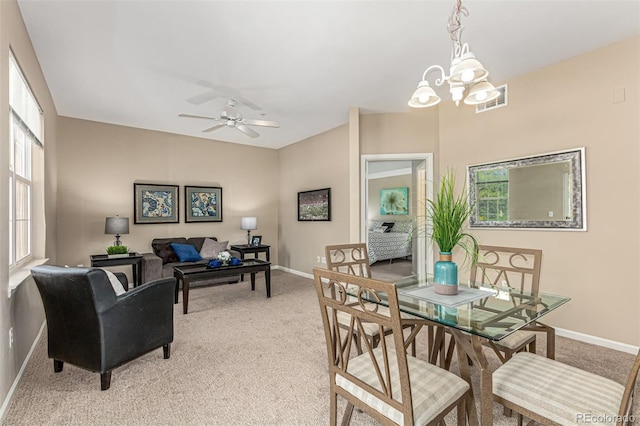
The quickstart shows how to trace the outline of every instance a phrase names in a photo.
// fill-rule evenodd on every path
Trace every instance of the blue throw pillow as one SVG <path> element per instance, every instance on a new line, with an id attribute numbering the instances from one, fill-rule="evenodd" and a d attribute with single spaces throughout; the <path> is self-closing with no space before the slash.
<path id="1" fill-rule="evenodd" d="M 202 260 L 202 258 L 198 252 L 195 247 L 189 244 L 183 244 L 171 243 L 171 246 L 176 254 L 180 262 L 190 262 Z"/>

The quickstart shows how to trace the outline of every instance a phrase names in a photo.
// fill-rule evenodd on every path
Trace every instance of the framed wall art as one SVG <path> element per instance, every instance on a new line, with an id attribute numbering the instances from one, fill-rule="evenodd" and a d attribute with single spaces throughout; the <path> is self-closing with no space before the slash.
<path id="1" fill-rule="evenodd" d="M 298 221 L 331 221 L 331 188 L 324 188 L 309 191 L 298 192 Z"/>
<path id="2" fill-rule="evenodd" d="M 185 220 L 187 223 L 194 222 L 222 222 L 223 218 L 222 193 L 222 187 L 217 187 L 185 186 Z"/>
<path id="3" fill-rule="evenodd" d="M 141 224 L 166 223 L 179 223 L 179 214 L 178 210 L 179 202 L 179 189 L 178 185 L 167 185 L 134 183 L 134 224 Z"/>
<path id="4" fill-rule="evenodd" d="M 380 192 L 380 215 L 406 215 L 409 213 L 408 192 L 408 187 L 399 187 L 401 188 L 381 189 Z"/>

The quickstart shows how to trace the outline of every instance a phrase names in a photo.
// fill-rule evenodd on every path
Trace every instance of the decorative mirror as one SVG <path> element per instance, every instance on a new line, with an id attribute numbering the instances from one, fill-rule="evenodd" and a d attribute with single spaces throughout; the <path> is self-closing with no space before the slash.
<path id="1" fill-rule="evenodd" d="M 469 220 L 470 228 L 505 228 L 575 230 L 586 231 L 585 148 L 580 148 L 571 150 L 485 164 L 468 166 L 468 186 L 470 201 L 474 206 L 474 211 Z"/>

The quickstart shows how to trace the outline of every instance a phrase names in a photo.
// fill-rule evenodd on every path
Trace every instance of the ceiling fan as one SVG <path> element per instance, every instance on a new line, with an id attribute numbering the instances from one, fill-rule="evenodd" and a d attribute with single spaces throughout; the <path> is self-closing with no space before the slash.
<path id="1" fill-rule="evenodd" d="M 275 121 L 261 120 L 243 118 L 237 108 L 237 104 L 236 100 L 228 100 L 226 105 L 219 117 L 212 117 L 182 113 L 177 115 L 180 117 L 195 118 L 217 121 L 217 123 L 213 126 L 203 130 L 203 132 L 210 132 L 225 126 L 228 127 L 234 127 L 249 136 L 255 138 L 259 136 L 259 133 L 247 126 L 255 126 L 279 127 L 279 123 Z"/>

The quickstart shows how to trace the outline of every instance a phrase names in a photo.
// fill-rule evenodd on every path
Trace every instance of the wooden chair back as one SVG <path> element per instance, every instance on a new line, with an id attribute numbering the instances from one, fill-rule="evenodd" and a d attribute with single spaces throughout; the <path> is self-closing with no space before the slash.
<path id="1" fill-rule="evenodd" d="M 478 260 L 472 267 L 470 275 L 471 282 L 479 284 L 491 284 L 497 286 L 506 286 L 524 291 L 531 291 L 533 295 L 538 293 L 539 289 L 542 251 L 537 249 L 531 249 L 507 247 L 480 245 L 478 249 Z"/>
<path id="2" fill-rule="evenodd" d="M 338 394 L 373 417 L 384 423 L 389 423 L 389 419 L 356 398 L 337 383 L 341 377 L 370 393 L 389 406 L 402 413 L 405 424 L 413 424 L 413 411 L 406 350 L 395 284 L 355 275 L 315 268 L 313 270 L 325 334 L 332 395 Z M 386 333 L 391 336 L 381 340 L 377 349 L 365 338 L 365 353 L 369 355 L 371 366 L 370 384 L 350 372 L 349 365 L 352 356 L 351 349 L 355 344 L 354 339 L 357 335 L 354 331 L 358 328 L 363 328 L 364 322 L 377 324 L 380 336 Z M 370 296 L 388 300 L 388 309 L 378 309 L 379 305 L 362 299 L 365 292 Z M 338 316 L 349 316 L 350 329 L 345 330 L 338 321 Z M 359 288 L 359 293 L 354 299 L 346 294 L 348 289 Z M 331 405 L 336 403 L 332 397 Z"/>
<path id="3" fill-rule="evenodd" d="M 637 355 L 626 384 L 619 411 L 617 416 L 622 419 L 624 418 L 628 418 L 631 413 L 632 406 L 635 386 L 640 368 L 640 350 Z M 622 424 L 620 421 L 618 424 Z"/>
<path id="4" fill-rule="evenodd" d="M 368 251 L 365 243 L 351 243 L 353 244 L 331 245 L 325 246 L 325 253 L 327 269 L 334 271 L 371 278 L 371 273 L 369 261 Z"/>

